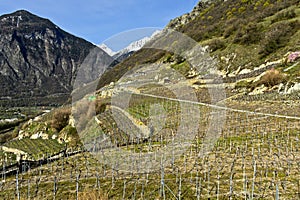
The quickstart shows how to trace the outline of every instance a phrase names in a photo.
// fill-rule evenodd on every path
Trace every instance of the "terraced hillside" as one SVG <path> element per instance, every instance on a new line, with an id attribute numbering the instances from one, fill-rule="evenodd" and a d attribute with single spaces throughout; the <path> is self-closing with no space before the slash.
<path id="1" fill-rule="evenodd" d="M 37 158 L 42 154 L 50 155 L 26 170 L 17 161 L 18 153 L 0 152 L 2 159 L 2 177 L 0 198 L 7 199 L 202 199 L 300 199 L 300 142 L 299 138 L 300 124 L 298 76 L 299 70 L 299 0 L 283 1 L 270 0 L 266 1 L 229 0 L 200 3 L 188 20 L 182 17 L 173 21 L 170 26 L 194 39 L 195 46 L 201 44 L 202 48 L 192 48 L 182 56 L 175 53 L 150 49 L 142 49 L 101 77 L 98 90 L 87 94 L 80 100 L 72 101 L 72 108 L 66 107 L 55 110 L 37 121 L 26 123 L 17 129 L 18 138 L 3 145 L 27 152 Z M 172 37 L 163 38 L 172 45 L 182 47 L 181 41 L 171 41 Z M 15 173 L 5 173 L 9 162 L 14 167 Z M 188 55 L 196 55 L 200 56 L 189 60 Z M 191 65 L 197 63 L 200 71 Z M 39 136 L 38 140 L 32 140 L 33 136 Z M 60 157 L 53 159 L 62 150 Z M 217 69 L 209 71 L 211 65 Z M 33 144 L 24 147 L 25 142 Z M 84 93 L 86 88 L 78 88 Z M 23 157 L 22 161 L 31 161 Z"/>
<path id="2" fill-rule="evenodd" d="M 221 199 L 243 199 L 247 198 L 264 199 L 273 199 L 277 196 L 284 199 L 299 199 L 299 166 L 300 160 L 299 147 L 299 114 L 292 108 L 286 110 L 290 113 L 293 109 L 293 115 L 289 116 L 263 111 L 268 109 L 270 105 L 257 101 L 245 101 L 227 100 L 227 105 L 214 105 L 198 102 L 187 102 L 174 99 L 153 94 L 135 94 L 131 99 L 131 104 L 127 111 L 118 112 L 122 125 L 116 123 L 117 119 L 112 116 L 112 107 L 108 106 L 105 111 L 97 115 L 98 123 L 94 118 L 91 122 L 94 126 L 88 126 L 100 131 L 111 138 L 101 145 L 102 140 L 93 139 L 83 136 L 90 140 L 82 140 L 86 147 L 91 147 L 89 141 L 99 142 L 99 148 L 92 148 L 87 152 L 71 156 L 64 157 L 54 162 L 50 161 L 31 170 L 17 175 L 19 182 L 17 188 L 15 176 L 8 176 L 2 184 L 1 198 L 8 199 L 18 194 L 23 198 L 53 198 L 62 199 L 79 197 L 80 199 L 91 198 L 126 199 L 130 198 L 153 199 L 198 199 L 206 198 Z M 195 107 L 200 110 L 199 130 L 192 136 L 180 141 L 180 118 L 185 118 L 182 114 L 182 106 L 188 110 L 187 115 L 195 120 L 193 115 Z M 159 131 L 154 131 L 152 137 L 143 138 L 139 140 L 129 139 L 138 133 L 138 124 L 148 126 L 155 121 L 166 120 Z M 204 148 L 214 139 L 207 136 L 211 133 L 217 137 L 210 150 L 203 153 Z M 148 111 L 159 104 L 164 108 L 165 115 L 159 112 Z M 129 120 L 120 115 L 129 112 L 135 121 Z M 223 126 L 214 130 L 219 132 L 209 132 L 209 129 L 223 122 Z M 261 105 L 260 111 L 250 108 L 256 103 Z M 226 112 L 225 119 L 215 116 L 222 114 L 221 110 Z M 112 159 L 101 160 L 103 153 Z M 272 106 L 279 106 L 281 102 L 272 102 Z M 183 151 L 178 154 L 178 143 Z M 92 138 L 94 132 L 88 132 Z M 186 126 L 193 127 L 188 122 Z M 153 117 L 150 121 L 150 112 Z M 101 133 L 96 135 L 101 138 Z M 211 121 L 213 119 L 222 121 Z"/>

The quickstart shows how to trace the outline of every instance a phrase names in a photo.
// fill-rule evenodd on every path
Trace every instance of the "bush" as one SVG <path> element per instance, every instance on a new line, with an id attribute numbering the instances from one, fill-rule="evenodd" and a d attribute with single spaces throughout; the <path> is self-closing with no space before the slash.
<path id="1" fill-rule="evenodd" d="M 297 21 L 287 22 L 280 22 L 274 25 L 269 32 L 266 33 L 264 43 L 263 41 L 262 49 L 260 52 L 262 55 L 262 57 L 266 56 L 274 52 L 280 48 L 286 45 L 292 35 L 293 35 L 299 30 L 300 26 L 300 24 L 298 20 Z"/>
<path id="2" fill-rule="evenodd" d="M 281 12 L 277 14 L 276 14 L 275 18 L 270 22 L 273 23 L 274 23 L 279 21 L 291 19 L 296 17 L 295 9 L 291 9 L 293 10 L 284 11 L 286 12 Z"/>
<path id="3" fill-rule="evenodd" d="M 228 19 L 224 27 L 224 31 L 222 35 L 226 38 L 231 37 L 229 36 L 233 35 L 233 33 L 237 31 L 240 26 L 246 24 L 246 21 L 243 19 L 235 18 L 233 18 L 229 20 Z"/>
<path id="4" fill-rule="evenodd" d="M 220 39 L 212 39 L 208 44 L 209 47 L 212 52 L 213 52 L 219 49 L 224 49 L 226 46 L 224 40 Z"/>
<path id="5" fill-rule="evenodd" d="M 103 113 L 106 109 L 107 106 L 111 104 L 110 102 L 103 100 L 96 100 L 95 105 L 95 109 L 96 115 Z"/>
<path id="6" fill-rule="evenodd" d="M 262 28 L 255 23 L 253 23 L 251 22 L 239 29 L 234 39 L 234 43 L 238 43 L 248 45 L 258 43 L 261 39 L 262 38 L 261 31 Z"/>
<path id="7" fill-rule="evenodd" d="M 238 11 L 240 13 L 242 13 L 247 9 L 243 6 L 239 8 Z"/>
<path id="8" fill-rule="evenodd" d="M 286 81 L 286 76 L 281 72 L 280 71 L 273 68 L 269 70 L 261 77 L 261 78 L 258 83 L 258 85 L 262 85 L 263 84 L 268 87 L 272 87 Z"/>
<path id="9" fill-rule="evenodd" d="M 58 132 L 64 128 L 64 127 L 68 125 L 69 119 L 70 114 L 71 116 L 71 109 L 69 108 L 60 108 L 55 111 L 52 117 L 51 123 L 51 127 L 56 129 Z"/>

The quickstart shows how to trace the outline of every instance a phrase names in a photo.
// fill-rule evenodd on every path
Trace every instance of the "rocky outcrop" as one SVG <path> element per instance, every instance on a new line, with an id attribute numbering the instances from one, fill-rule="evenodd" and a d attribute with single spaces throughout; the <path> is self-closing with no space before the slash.
<path id="1" fill-rule="evenodd" d="M 209 4 L 209 2 L 207 1 L 200 1 L 193 9 L 190 13 L 187 13 L 181 16 L 171 20 L 167 26 L 167 28 L 175 29 L 181 26 L 186 24 L 197 17 L 201 12 L 201 11 L 207 7 L 205 6 Z"/>
<path id="2" fill-rule="evenodd" d="M 1 147 L 2 151 L 9 153 L 12 153 L 16 155 L 16 160 L 19 161 L 22 159 L 28 159 L 28 153 L 25 152 L 21 150 L 15 148 L 11 148 L 4 146 Z"/>
<path id="3" fill-rule="evenodd" d="M 278 85 L 277 93 L 278 92 L 280 94 L 291 94 L 297 92 L 299 92 L 300 90 L 300 83 L 292 83 L 291 82 L 284 84 L 282 83 Z"/>

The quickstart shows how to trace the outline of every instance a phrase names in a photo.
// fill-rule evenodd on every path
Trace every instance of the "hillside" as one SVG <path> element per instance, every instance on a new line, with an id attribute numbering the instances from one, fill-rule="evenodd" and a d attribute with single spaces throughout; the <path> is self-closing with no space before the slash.
<path id="1" fill-rule="evenodd" d="M 72 86 L 77 70 L 86 57 L 95 46 L 83 39 L 72 35 L 64 31 L 47 19 L 39 17 L 24 10 L 20 10 L 10 14 L 0 16 L 0 24 L 1 28 L 0 33 L 0 44 L 1 48 L 0 55 L 0 83 L 3 89 L 0 90 L 1 105 L 47 105 L 51 104 L 54 105 L 64 103 L 68 99 L 73 87 Z M 107 54 L 99 50 L 99 54 L 103 53 L 103 58 L 111 62 L 112 60 Z"/>
<path id="2" fill-rule="evenodd" d="M 24 122 L 14 129 L 1 137 L 0 166 L 2 177 L 0 198 L 49 199 L 274 199 L 300 199 L 300 145 L 299 134 L 300 128 L 299 97 L 300 83 L 299 79 L 300 47 L 299 34 L 300 0 L 283 1 L 267 0 L 236 0 L 218 1 L 202 1 L 189 13 L 172 20 L 161 34 L 127 59 L 107 71 L 97 81 L 97 66 L 93 65 L 85 71 L 90 72 L 97 83 L 79 85 L 73 93 L 72 105 L 61 107 Z M 90 91 L 95 84 L 99 84 L 96 91 Z M 169 31 L 169 27 L 178 31 Z"/>
<path id="3" fill-rule="evenodd" d="M 186 14 L 171 21 L 166 29 L 173 29 L 191 38 L 204 47 L 208 45 L 211 56 L 215 57 L 218 61 L 218 68 L 221 74 L 225 76 L 236 74 L 244 69 L 251 70 L 269 62 L 276 61 L 285 58 L 289 52 L 295 52 L 299 51 L 300 39 L 299 32 L 300 26 L 299 21 L 300 13 L 298 0 L 284 1 L 269 0 L 267 1 L 256 0 L 252 1 L 243 0 L 217 1 L 210 1 L 200 2 L 191 13 Z M 168 58 L 170 52 L 164 52 L 153 49 L 142 49 L 110 71 L 115 76 L 109 77 L 103 76 L 100 87 L 113 81 L 118 80 L 127 70 L 144 63 L 150 63 L 169 60 L 171 61 L 176 60 L 177 55 L 173 55 L 172 59 Z M 294 69 L 292 72 L 288 72 L 291 81 L 295 81 Z M 286 63 L 282 63 L 280 67 L 283 69 L 291 66 Z M 295 69 L 300 65 L 292 67 Z"/>

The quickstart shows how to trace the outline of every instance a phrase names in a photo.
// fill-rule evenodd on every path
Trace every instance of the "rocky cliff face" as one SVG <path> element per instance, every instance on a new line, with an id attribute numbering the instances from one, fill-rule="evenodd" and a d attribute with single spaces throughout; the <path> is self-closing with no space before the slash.
<path id="1" fill-rule="evenodd" d="M 47 19 L 41 18 L 23 10 L 6 15 L 0 16 L 0 82 L 1 86 L 0 95 L 0 99 L 22 99 L 28 101 L 32 101 L 29 99 L 37 99 L 37 97 L 60 96 L 65 100 L 72 90 L 72 85 L 74 81 L 78 68 L 89 53 L 95 46 L 89 42 L 74 36 L 64 31 Z M 98 51 L 103 54 L 103 58 L 110 60 L 112 58 L 101 50 Z M 61 98 L 57 98 L 61 102 Z"/>

